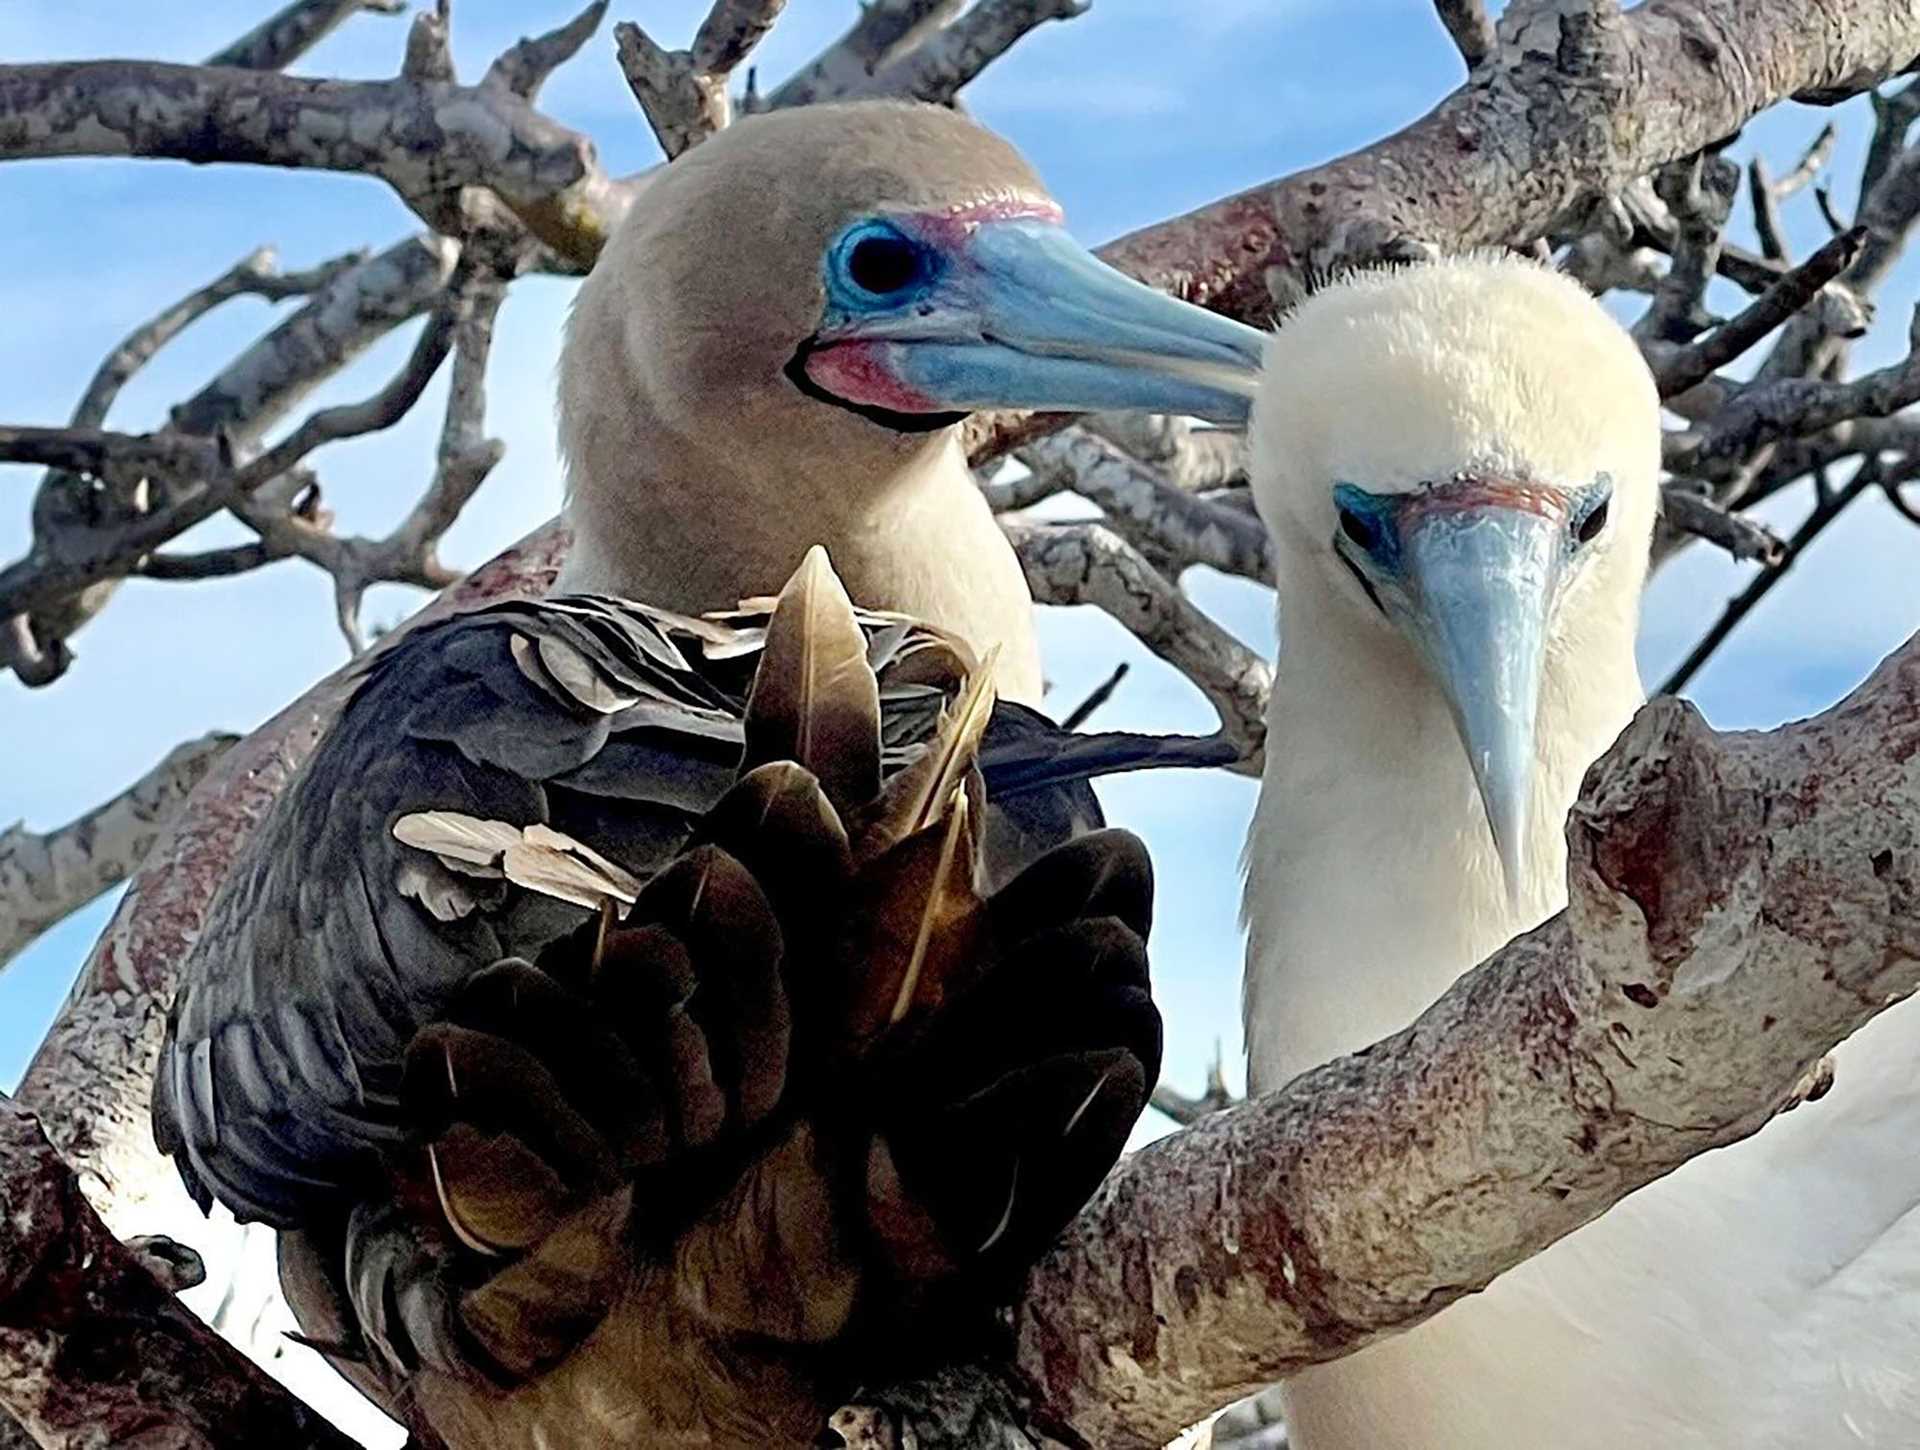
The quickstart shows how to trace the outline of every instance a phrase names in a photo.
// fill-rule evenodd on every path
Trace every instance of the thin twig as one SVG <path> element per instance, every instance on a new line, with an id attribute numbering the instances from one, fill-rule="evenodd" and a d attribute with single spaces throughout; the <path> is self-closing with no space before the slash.
<path id="1" fill-rule="evenodd" d="M 1751 304 L 1703 338 L 1676 348 L 1655 369 L 1662 396 L 1671 398 L 1698 385 L 1722 367 L 1734 361 L 1808 305 L 1820 291 L 1853 263 L 1866 243 L 1865 229 L 1856 227 L 1830 240 L 1798 267 L 1789 272 Z"/>
<path id="2" fill-rule="evenodd" d="M 1748 170 L 1748 186 L 1756 233 L 1761 244 L 1763 255 L 1772 260 L 1790 260 L 1784 240 L 1784 230 L 1779 207 L 1780 193 L 1770 177 L 1763 158 L 1756 156 L 1751 160 Z"/>
<path id="3" fill-rule="evenodd" d="M 1150 1100 L 1151 1106 L 1178 1124 L 1188 1126 L 1214 1113 L 1230 1107 L 1239 1100 L 1228 1088 L 1224 1076 L 1224 1059 L 1220 1043 L 1216 1039 L 1215 1050 L 1208 1068 L 1205 1087 L 1198 1097 L 1188 1097 L 1164 1082 L 1156 1086 Z"/>
<path id="4" fill-rule="evenodd" d="M 1061 722 L 1061 729 L 1071 732 L 1079 729 L 1100 709 L 1109 701 L 1120 684 L 1130 671 L 1131 665 L 1123 660 L 1102 683 L 1094 688 Z"/>
<path id="5" fill-rule="evenodd" d="M 1720 617 L 1660 686 L 1658 694 L 1675 694 L 1683 689 L 1753 609 L 1761 602 L 1813 542 L 1860 494 L 1880 483 L 1880 469 L 1872 460 L 1863 465 L 1844 488 L 1822 501 L 1788 540 L 1779 563 L 1762 571 L 1727 606 Z"/>
<path id="6" fill-rule="evenodd" d="M 1705 484 L 1693 486 L 1677 481 L 1665 484 L 1662 491 L 1664 524 L 1672 531 L 1716 544 L 1738 561 L 1754 560 L 1771 567 L 1784 561 L 1787 545 L 1775 532 L 1757 520 L 1734 512 L 1713 501 Z"/>

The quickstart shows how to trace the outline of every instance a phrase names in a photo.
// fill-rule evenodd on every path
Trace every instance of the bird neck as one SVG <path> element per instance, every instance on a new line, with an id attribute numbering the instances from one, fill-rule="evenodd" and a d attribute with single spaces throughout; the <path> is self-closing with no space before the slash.
<path id="1" fill-rule="evenodd" d="M 1509 894 L 1471 771 L 1444 697 L 1416 655 L 1398 638 L 1310 579 L 1281 592 L 1282 645 L 1269 714 L 1271 743 L 1246 857 L 1245 916 L 1249 930 L 1245 1007 L 1251 1081 L 1261 1089 L 1404 1028 L 1469 967 L 1566 904 L 1564 823 L 1587 767 L 1610 745 L 1640 702 L 1631 611 L 1581 610 L 1576 638 L 1551 644 L 1539 710 L 1524 877 Z"/>
<path id="2" fill-rule="evenodd" d="M 1031 601 L 1022 568 L 972 478 L 954 430 L 945 430 L 895 460 L 886 478 L 850 485 L 846 464 L 773 449 L 740 447 L 738 438 L 704 442 L 636 429 L 616 455 L 577 456 L 565 514 L 575 540 L 555 589 L 620 594 L 691 612 L 732 608 L 741 598 L 776 594 L 812 544 L 823 544 L 852 598 L 863 607 L 906 613 L 959 635 L 981 653 L 998 644 L 997 684 L 1003 697 L 1037 705 L 1042 688 Z"/>

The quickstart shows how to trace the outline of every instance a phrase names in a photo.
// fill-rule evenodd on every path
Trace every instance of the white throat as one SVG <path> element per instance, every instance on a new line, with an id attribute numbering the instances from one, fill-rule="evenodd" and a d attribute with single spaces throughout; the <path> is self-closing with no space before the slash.
<path id="1" fill-rule="evenodd" d="M 1602 633 L 1588 632 L 1575 649 L 1551 646 L 1539 716 L 1525 879 L 1510 897 L 1492 844 L 1470 767 L 1443 696 L 1412 652 L 1320 582 L 1314 561 L 1290 558 L 1281 543 L 1280 577 L 1301 582 L 1281 589 L 1282 647 L 1269 716 L 1271 747 L 1247 850 L 1244 913 L 1250 932 L 1244 1000 L 1251 1084 L 1271 1089 L 1306 1069 L 1400 1031 L 1481 958 L 1565 905 L 1564 821 L 1588 765 L 1611 743 L 1641 701 L 1630 618 Z"/>

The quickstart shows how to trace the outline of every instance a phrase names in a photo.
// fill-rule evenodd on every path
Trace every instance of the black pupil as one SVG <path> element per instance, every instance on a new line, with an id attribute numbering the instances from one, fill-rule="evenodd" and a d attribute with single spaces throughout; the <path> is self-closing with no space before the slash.
<path id="1" fill-rule="evenodd" d="M 854 247 L 848 259 L 848 271 L 853 282 L 868 293 L 882 295 L 898 291 L 913 282 L 919 273 L 919 256 L 913 244 L 901 238 L 876 236 L 861 240 Z"/>
<path id="2" fill-rule="evenodd" d="M 1341 531 L 1354 543 L 1364 549 L 1371 551 L 1375 541 L 1374 531 L 1372 523 L 1353 510 L 1343 508 L 1338 511 Z"/>
<path id="3" fill-rule="evenodd" d="M 1610 500 L 1603 499 L 1581 520 L 1575 536 L 1581 545 L 1590 544 L 1598 536 L 1605 526 L 1609 512 Z"/>

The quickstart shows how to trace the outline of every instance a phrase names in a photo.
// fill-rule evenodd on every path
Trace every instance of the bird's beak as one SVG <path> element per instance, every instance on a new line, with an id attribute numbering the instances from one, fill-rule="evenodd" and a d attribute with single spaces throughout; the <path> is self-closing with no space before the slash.
<path id="1" fill-rule="evenodd" d="M 1566 557 L 1564 506 L 1542 491 L 1472 481 L 1444 488 L 1418 500 L 1403 521 L 1404 574 L 1408 608 L 1402 622 L 1434 672 L 1451 707 L 1458 734 L 1468 754 L 1510 895 L 1518 894 L 1525 870 L 1537 717 L 1548 624 L 1557 598 Z"/>
<path id="2" fill-rule="evenodd" d="M 1223 422 L 1245 422 L 1260 367 L 1265 336 L 1260 331 L 1153 290 L 1106 265 L 1073 240 L 1062 224 L 1033 216 L 979 222 L 940 246 L 947 270 L 921 304 L 894 315 L 861 319 L 820 338 L 830 348 L 849 341 L 866 354 L 860 364 L 881 369 L 931 412 L 1015 408 L 1055 411 L 1137 410 L 1199 416 Z"/>

